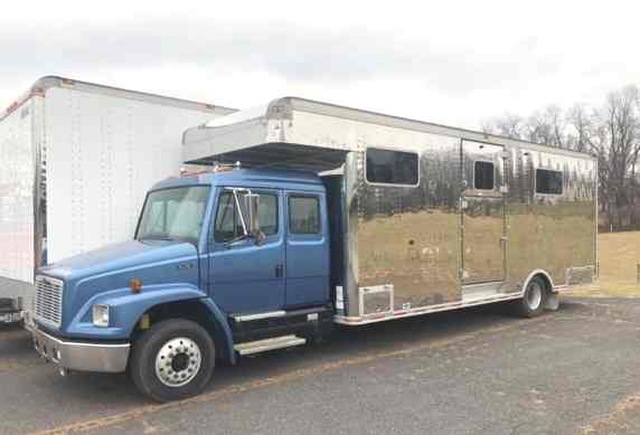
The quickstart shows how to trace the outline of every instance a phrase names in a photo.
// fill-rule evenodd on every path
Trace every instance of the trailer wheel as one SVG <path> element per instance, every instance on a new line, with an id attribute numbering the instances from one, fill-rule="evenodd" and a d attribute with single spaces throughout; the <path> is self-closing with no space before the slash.
<path id="1" fill-rule="evenodd" d="M 215 345 L 209 333 L 202 327 L 193 321 L 181 319 L 168 319 L 154 325 L 134 344 L 129 367 L 131 377 L 139 391 L 148 397 L 160 402 L 165 402 L 185 398 L 199 394 L 206 386 L 211 378 L 215 363 Z"/>
<path id="2" fill-rule="evenodd" d="M 520 300 L 519 307 L 519 314 L 525 317 L 534 317 L 540 315 L 544 309 L 547 292 L 546 285 L 543 279 L 538 276 L 534 276 L 529 282 L 524 292 L 523 298 Z"/>

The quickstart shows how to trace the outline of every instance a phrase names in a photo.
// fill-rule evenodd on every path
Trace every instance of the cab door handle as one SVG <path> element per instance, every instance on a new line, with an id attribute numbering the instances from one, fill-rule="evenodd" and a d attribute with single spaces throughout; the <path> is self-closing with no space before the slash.
<path id="1" fill-rule="evenodd" d="M 283 276 L 283 272 L 284 268 L 283 264 L 279 264 L 275 266 L 275 277 L 278 278 L 282 278 Z"/>

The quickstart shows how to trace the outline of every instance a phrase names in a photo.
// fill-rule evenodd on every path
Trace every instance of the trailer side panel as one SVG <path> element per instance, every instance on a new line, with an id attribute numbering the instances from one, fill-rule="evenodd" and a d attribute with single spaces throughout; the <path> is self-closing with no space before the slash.
<path id="1" fill-rule="evenodd" d="M 71 88 L 55 87 L 47 91 L 45 99 L 46 129 L 45 133 L 46 151 L 42 154 L 46 164 L 46 180 L 47 202 L 46 209 L 47 259 L 51 262 L 111 243 L 126 240 L 133 235 L 138 213 L 147 190 L 158 180 L 177 174 L 181 165 L 180 134 L 186 128 L 206 121 L 217 115 L 209 111 L 167 105 L 103 93 L 88 92 Z"/>
<path id="2" fill-rule="evenodd" d="M 34 206 L 33 194 L 34 190 L 34 164 L 32 144 L 32 122 L 33 100 L 29 99 L 11 113 L 0 122 L 0 160 L 2 167 L 0 171 L 0 246 L 2 250 L 0 257 L 0 276 L 8 279 L 29 282 L 33 281 L 34 254 L 33 250 Z"/>
<path id="3" fill-rule="evenodd" d="M 521 287 L 533 268 L 547 270 L 556 286 L 591 282 L 594 278 L 596 262 L 594 244 L 596 236 L 596 185 L 597 181 L 596 164 L 593 158 L 567 156 L 552 151 L 544 152 L 523 148 L 511 150 L 510 160 L 514 163 L 510 172 L 507 224 L 508 231 L 507 254 L 508 281 L 512 290 Z M 548 177 L 555 177 L 560 184 L 553 189 L 540 184 L 549 182 Z"/>

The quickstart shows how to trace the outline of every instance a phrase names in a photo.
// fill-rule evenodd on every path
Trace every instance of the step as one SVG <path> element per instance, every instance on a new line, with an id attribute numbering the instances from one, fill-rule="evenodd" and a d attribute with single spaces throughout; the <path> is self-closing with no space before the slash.
<path id="1" fill-rule="evenodd" d="M 295 335 L 288 335 L 272 338 L 237 344 L 233 348 L 241 355 L 249 355 L 262 352 L 296 346 L 305 344 L 307 340 L 304 338 L 299 337 Z"/>

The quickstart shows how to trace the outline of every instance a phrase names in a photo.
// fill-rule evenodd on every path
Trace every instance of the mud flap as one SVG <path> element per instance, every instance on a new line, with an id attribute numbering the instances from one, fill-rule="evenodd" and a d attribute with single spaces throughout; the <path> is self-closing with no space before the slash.
<path id="1" fill-rule="evenodd" d="M 559 297 L 558 292 L 549 292 L 546 297 L 545 300 L 545 309 L 551 311 L 557 311 L 559 307 Z"/>

